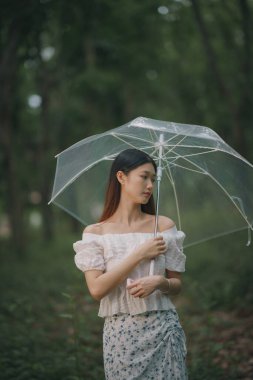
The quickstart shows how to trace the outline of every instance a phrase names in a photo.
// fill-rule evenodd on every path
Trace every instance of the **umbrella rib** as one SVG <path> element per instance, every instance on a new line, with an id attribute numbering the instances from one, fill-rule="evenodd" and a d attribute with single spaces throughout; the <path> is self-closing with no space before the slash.
<path id="1" fill-rule="evenodd" d="M 243 214 L 243 212 L 242 211 L 232 199 L 232 198 L 225 188 L 214 178 L 212 174 L 211 174 L 205 170 L 204 169 L 203 174 L 204 174 L 208 175 L 224 192 L 228 197 L 230 200 L 234 205 L 241 215 L 245 220 L 250 228 L 253 230 L 253 226 L 251 224 L 247 219 L 247 216 Z M 185 160 L 189 162 L 193 165 L 197 167 L 197 168 L 201 170 L 201 167 L 200 167 L 196 164 L 187 159 L 188 158 L 182 157 Z"/>
<path id="2" fill-rule="evenodd" d="M 188 154 L 184 155 L 181 155 L 179 156 L 184 157 L 188 157 L 198 155 L 209 153 L 216 152 L 217 150 L 217 148 L 213 148 L 203 152 L 193 153 Z M 174 151 L 174 149 L 178 146 L 173 146 L 172 149 L 168 149 L 165 155 L 166 156 L 170 153 L 172 153 L 170 152 L 177 154 L 175 155 L 179 155 L 177 152 Z M 180 147 L 182 147 L 181 144 Z"/>
<path id="3" fill-rule="evenodd" d="M 132 144 L 128 142 L 127 142 L 121 138 L 117 135 L 116 134 L 112 134 L 112 136 L 113 136 L 119 140 L 130 146 L 131 146 L 131 147 L 136 149 L 136 147 Z"/>
<path id="4" fill-rule="evenodd" d="M 241 160 L 248 165 L 253 168 L 253 165 L 243 157 L 237 152 L 232 152 L 225 149 L 219 148 L 213 148 L 206 146 L 200 146 L 187 145 L 183 144 L 179 146 L 184 148 L 201 149 L 212 149 L 215 151 L 217 151 L 225 153 L 231 155 L 236 158 Z M 170 146 L 174 147 L 174 145 L 167 145 L 165 146 Z"/>
<path id="5" fill-rule="evenodd" d="M 129 142 L 128 142 L 121 138 L 117 135 L 113 134 L 113 136 L 117 138 L 119 140 L 132 147 L 135 149 L 137 149 L 136 146 L 135 146 Z M 138 147 L 139 150 L 148 149 L 150 149 L 154 147 L 155 146 L 150 145 L 148 146 Z M 143 139 L 143 140 L 139 138 L 136 139 L 147 142 L 149 141 Z M 153 154 L 152 152 L 151 154 Z"/>
<path id="6" fill-rule="evenodd" d="M 102 158 L 98 160 L 89 165 L 84 169 L 79 172 L 64 185 L 61 189 L 61 190 L 56 193 L 51 199 L 48 203 L 48 204 L 52 203 L 54 199 L 66 189 L 69 185 L 70 184 L 77 178 L 85 171 L 96 165 L 98 163 L 104 159 L 105 158 Z M 112 134 L 112 136 L 116 137 L 116 138 L 130 146 L 136 149 L 136 147 L 130 143 L 125 141 L 117 135 L 116 134 Z M 142 140 L 138 138 L 139 140 L 149 142 L 149 141 L 142 139 L 144 140 Z M 150 148 L 152 147 L 151 145 Z M 115 154 L 117 154 L 116 152 Z"/>
<path id="7" fill-rule="evenodd" d="M 51 199 L 48 203 L 49 204 L 60 194 L 61 194 L 63 190 L 65 190 L 68 185 L 69 185 L 85 171 L 86 171 L 97 164 L 99 162 L 104 160 L 104 157 L 94 162 L 83 169 L 79 172 L 64 185 L 61 189 L 61 190 L 56 193 Z"/>
<path id="8" fill-rule="evenodd" d="M 190 171 L 201 174 L 207 174 L 203 171 L 200 171 L 185 167 L 185 166 L 177 164 L 178 163 L 173 163 L 174 166 Z M 173 166 L 169 164 L 171 163 L 168 163 L 168 167 L 169 165 L 171 166 Z M 167 167 L 166 165 L 165 170 Z"/>
<path id="9" fill-rule="evenodd" d="M 156 138 L 156 141 L 153 140 L 153 146 L 151 145 L 148 147 L 142 147 L 142 149 L 146 148 L 147 149 L 154 147 L 154 150 L 149 154 L 153 157 L 155 156 L 155 152 L 157 152 L 159 148 L 159 143 L 156 147 L 155 143 L 158 142 L 158 137 L 155 133 L 154 131 L 154 133 Z M 165 143 L 163 143 L 164 148 L 165 147 L 169 146 L 170 145 L 166 145 L 166 141 Z M 168 140 L 167 141 L 167 142 L 171 140 L 177 136 L 174 136 Z M 165 160 L 164 157 L 165 156 L 168 154 L 166 153 L 162 158 L 162 160 Z M 178 142 L 178 144 L 186 137 L 185 135 L 182 140 Z M 151 131 L 149 130 L 151 137 L 152 139 Z M 158 159 L 157 155 L 155 158 Z M 174 147 L 175 147 L 175 145 L 171 146 Z M 140 141 L 144 141 L 146 140 L 142 140 Z"/>
<path id="10" fill-rule="evenodd" d="M 186 136 L 182 136 L 184 137 L 180 140 L 174 145 L 173 145 L 171 149 L 167 149 L 169 150 L 166 152 L 165 156 L 172 151 L 174 151 L 175 147 L 177 147 L 181 142 L 182 141 L 186 138 Z"/>
<path id="11" fill-rule="evenodd" d="M 232 233 L 241 231 L 247 229 L 245 228 L 250 228 L 247 226 L 243 226 L 245 227 L 242 227 L 230 230 L 227 232 L 217 233 L 213 235 L 211 235 L 211 237 L 206 238 L 197 240 L 192 243 L 187 244 L 183 247 L 186 248 L 187 248 L 196 244 L 199 244 L 212 239 L 227 235 Z"/>
<path id="12" fill-rule="evenodd" d="M 181 143 L 180 142 L 184 140 L 186 137 L 185 135 L 183 138 L 174 145 L 173 145 L 172 149 L 168 149 L 168 150 L 163 156 L 162 158 L 165 162 L 166 160 L 167 159 L 163 157 L 165 157 L 172 151 L 175 153 L 173 150 L 176 146 L 179 146 L 177 145 Z"/>
<path id="13" fill-rule="evenodd" d="M 166 144 L 174 139 L 179 136 L 179 134 L 175 134 L 173 135 L 168 139 L 165 141 L 165 145 Z M 185 135 L 184 135 L 182 139 L 177 143 L 179 143 L 187 137 L 189 136 Z M 174 146 L 175 146 L 175 144 L 171 145 Z"/>
<path id="14" fill-rule="evenodd" d="M 57 202 L 54 202 L 55 204 L 63 210 L 68 213 L 79 221 L 84 225 L 85 225 L 84 221 L 75 214 L 68 209 L 63 206 Z"/>
<path id="15" fill-rule="evenodd" d="M 198 155 L 197 156 L 205 154 L 212 153 L 217 151 L 217 149 L 212 149 L 214 150 L 204 151 L 206 152 L 195 153 L 183 155 L 181 155 L 175 152 L 172 153 L 174 153 L 178 156 L 174 157 L 171 157 L 171 159 L 174 159 L 175 157 L 175 161 L 179 158 L 190 157 L 194 156 Z M 168 153 L 170 153 L 169 151 Z M 166 159 L 168 159 L 167 157 Z M 167 153 L 166 154 L 167 156 Z"/>
<path id="16" fill-rule="evenodd" d="M 203 146 L 199 145 L 197 146 L 185 144 L 180 144 L 180 147 L 186 148 L 201 149 L 214 149 L 224 151 L 221 149 L 216 148 L 218 147 L 214 148 L 213 148 L 209 146 Z M 176 145 L 174 144 L 166 144 L 166 146 L 170 146 L 173 147 Z"/>
<path id="17" fill-rule="evenodd" d="M 149 146 L 144 146 L 140 148 L 137 149 L 150 149 L 155 148 L 153 152 L 154 152 L 158 149 L 157 148 L 151 145 Z M 152 152 L 149 154 L 154 154 Z"/>
<path id="18" fill-rule="evenodd" d="M 169 167 L 165 169 L 165 173 L 171 182 L 174 194 L 176 206 L 177 213 L 178 219 L 179 227 L 180 231 L 182 227 L 181 224 L 181 220 L 179 208 L 179 204 L 178 199 L 177 192 L 175 184 L 170 168 Z M 169 174 L 168 172 L 169 170 Z"/>
<path id="19" fill-rule="evenodd" d="M 150 141 L 145 139 L 142 139 L 138 137 L 130 135 L 127 135 L 127 136 L 123 134 L 117 133 L 111 133 L 111 136 L 117 137 L 117 138 L 125 143 L 126 143 L 132 146 L 131 144 L 126 142 L 125 140 L 120 138 L 119 136 L 123 136 L 129 138 L 131 138 L 135 140 L 139 140 L 143 142 L 149 143 L 150 145 Z M 136 148 L 135 146 L 134 148 Z"/>
<path id="20" fill-rule="evenodd" d="M 253 167 L 253 165 L 249 162 L 237 152 L 234 153 L 234 150 L 232 153 L 227 151 L 228 150 L 222 149 L 218 149 L 216 146 L 215 150 L 220 151 L 233 155 L 233 156 L 241 159 L 246 163 Z M 200 149 L 198 148 L 205 148 L 207 149 L 211 147 L 204 146 L 200 146 L 184 145 L 179 145 L 182 147 L 187 147 Z M 171 140 L 180 135 L 181 134 L 174 134 L 176 135 L 172 137 L 166 141 L 166 143 Z M 185 138 L 188 137 L 190 137 L 190 135 L 185 135 L 181 141 L 180 142 Z M 179 144 L 174 145 L 173 143 L 172 147 L 173 147 Z M 226 144 L 225 144 L 226 146 L 228 145 Z"/>
<path id="21" fill-rule="evenodd" d="M 156 144 L 154 143 L 158 141 L 158 138 L 154 130 L 150 130 L 149 128 L 150 139 L 152 140 L 153 144 L 152 148 L 154 148 L 154 150 L 150 153 L 154 159 L 158 159 L 160 158 L 156 155 L 154 154 L 158 151 L 159 147 L 159 144 L 158 146 L 154 145 Z M 152 133 L 153 131 L 153 135 L 152 137 Z"/>
<path id="22" fill-rule="evenodd" d="M 157 152 L 159 148 L 160 147 L 155 147 L 154 150 L 149 154 L 155 159 L 153 160 L 157 160 L 160 158 L 154 153 L 158 153 Z"/>
<path id="23" fill-rule="evenodd" d="M 153 130 L 152 129 L 148 129 L 148 131 L 150 138 L 151 141 L 154 142 L 156 138 L 156 136 Z M 152 134 L 153 131 L 153 136 Z"/>

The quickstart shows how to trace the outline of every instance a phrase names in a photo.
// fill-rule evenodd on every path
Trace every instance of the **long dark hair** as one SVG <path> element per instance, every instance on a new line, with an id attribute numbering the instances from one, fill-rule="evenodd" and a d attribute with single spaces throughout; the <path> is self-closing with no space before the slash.
<path id="1" fill-rule="evenodd" d="M 108 183 L 105 197 L 104 208 L 101 216 L 99 222 L 106 220 L 113 215 L 117 208 L 119 204 L 121 191 L 121 186 L 115 174 L 119 171 L 123 171 L 126 175 L 132 170 L 146 163 L 151 163 L 154 167 L 156 173 L 157 171 L 157 167 L 155 162 L 149 155 L 144 152 L 137 149 L 126 149 L 119 154 L 115 159 L 112 164 Z M 155 215 L 155 204 L 154 199 L 152 194 L 147 204 L 141 204 L 141 210 L 146 213 L 151 215 Z"/>

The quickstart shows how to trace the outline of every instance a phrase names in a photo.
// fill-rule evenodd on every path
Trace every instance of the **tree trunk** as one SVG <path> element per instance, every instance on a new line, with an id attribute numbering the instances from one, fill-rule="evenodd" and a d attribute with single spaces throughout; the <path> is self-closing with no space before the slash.
<path id="1" fill-rule="evenodd" d="M 231 117 L 230 121 L 233 129 L 234 136 L 236 136 L 235 145 L 240 153 L 243 154 L 246 148 L 245 141 L 245 132 L 242 124 L 240 119 L 239 110 L 239 105 L 235 101 L 233 95 L 225 82 L 221 73 L 218 66 L 217 59 L 216 55 L 212 46 L 209 35 L 199 4 L 198 0 L 191 0 L 194 15 L 201 35 L 203 45 L 206 55 L 210 70 L 217 85 L 218 90 L 224 102 L 227 106 L 228 112 Z"/>
<path id="2" fill-rule="evenodd" d="M 11 237 L 13 246 L 18 252 L 19 256 L 23 256 L 26 244 L 24 222 L 24 207 L 22 201 L 22 195 L 19 183 L 17 164 L 15 153 L 15 140 L 13 134 L 13 116 L 15 113 L 14 105 L 15 101 L 14 97 L 17 92 L 17 84 L 18 80 L 17 75 L 18 61 L 17 56 L 17 52 L 19 41 L 19 31 L 17 26 L 13 22 L 10 26 L 8 33 L 8 43 L 3 51 L 2 58 L 0 62 L 0 86 L 1 90 L 0 113 L 1 126 L 0 133 L 1 141 L 3 146 L 4 164 L 4 169 L 7 187 L 6 202 L 6 206 L 11 228 Z"/>
<path id="3" fill-rule="evenodd" d="M 42 98 L 41 113 L 41 136 L 38 155 L 38 164 L 40 169 L 41 177 L 40 175 L 41 182 L 40 186 L 41 196 L 42 201 L 41 208 L 43 223 L 43 238 L 46 242 L 52 240 L 54 234 L 53 227 L 53 215 L 52 206 L 49 206 L 48 203 L 51 193 L 51 180 L 52 174 L 50 168 L 50 161 L 52 158 L 51 152 L 50 133 L 50 117 L 49 113 L 50 95 L 49 97 L 50 89 L 50 73 L 43 67 L 43 63 L 41 63 L 41 67 L 39 75 L 38 82 L 40 90 L 40 94 Z"/>
<path id="4" fill-rule="evenodd" d="M 239 109 L 239 116 L 242 121 L 243 125 L 245 131 L 251 129 L 253 120 L 253 104 L 252 87 L 253 83 L 252 78 L 252 24 L 250 8 L 248 5 L 247 0 L 239 0 L 239 5 L 241 13 L 242 27 L 244 43 L 243 48 L 244 49 L 243 53 L 241 71 L 244 75 L 243 77 L 243 81 L 241 85 L 241 99 Z M 235 139 L 238 145 L 238 149 L 247 157 L 249 155 L 248 146 L 245 135 L 242 131 L 242 129 L 235 129 Z"/>

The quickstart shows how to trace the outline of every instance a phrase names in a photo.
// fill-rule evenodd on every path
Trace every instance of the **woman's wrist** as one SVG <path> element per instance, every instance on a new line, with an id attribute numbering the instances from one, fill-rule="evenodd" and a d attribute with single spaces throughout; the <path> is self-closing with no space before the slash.
<path id="1" fill-rule="evenodd" d="M 181 282 L 179 279 L 173 278 L 168 279 L 163 276 L 158 276 L 160 277 L 157 288 L 164 294 L 173 295 L 175 295 L 179 293 L 181 289 Z"/>
<path id="2" fill-rule="evenodd" d="M 137 257 L 138 262 L 141 262 L 145 257 L 144 252 L 142 248 L 137 248 L 133 253 L 134 256 Z"/>
<path id="3" fill-rule="evenodd" d="M 170 282 L 168 281 L 171 281 L 163 276 L 158 276 L 159 278 L 158 277 L 158 282 L 157 289 L 158 289 L 163 293 L 169 294 L 168 293 L 170 289 Z"/>

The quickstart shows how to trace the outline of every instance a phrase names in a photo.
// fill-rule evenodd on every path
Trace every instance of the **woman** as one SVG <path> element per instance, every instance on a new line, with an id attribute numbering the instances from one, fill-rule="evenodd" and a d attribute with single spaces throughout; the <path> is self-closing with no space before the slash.
<path id="1" fill-rule="evenodd" d="M 176 310 L 169 297 L 181 291 L 181 274 L 185 269 L 185 256 L 182 251 L 182 245 L 185 235 L 182 231 L 178 231 L 172 220 L 163 216 L 159 216 L 158 223 L 159 236 L 153 237 L 155 222 L 155 207 L 152 193 L 156 175 L 156 165 L 152 158 L 145 153 L 135 149 L 127 149 L 119 154 L 112 164 L 103 212 L 99 223 L 85 227 L 81 241 L 72 244 L 76 253 L 75 262 L 78 268 L 84 272 L 88 288 L 93 298 L 100 301 L 99 316 L 105 318 L 103 333 L 103 346 L 105 375 L 107 380 L 121 380 L 142 379 L 167 380 L 172 379 L 184 380 L 188 378 L 185 362 L 186 353 L 185 336 L 179 321 Z M 150 259 L 155 259 L 154 276 L 149 276 Z"/>

